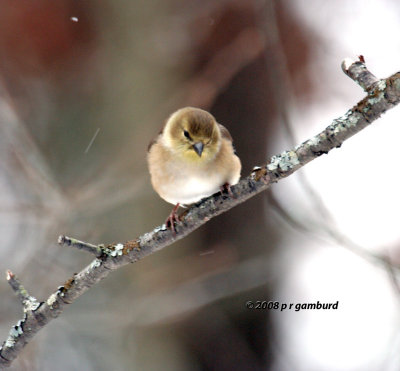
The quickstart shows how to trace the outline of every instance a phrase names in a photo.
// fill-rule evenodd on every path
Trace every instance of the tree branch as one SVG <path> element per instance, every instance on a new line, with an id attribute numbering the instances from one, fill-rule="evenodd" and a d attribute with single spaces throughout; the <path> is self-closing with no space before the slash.
<path id="1" fill-rule="evenodd" d="M 342 63 L 342 68 L 343 72 L 355 81 L 367 92 L 373 88 L 375 84 L 379 81 L 366 67 L 364 58 L 361 54 L 358 59 L 360 60 L 355 62 L 348 58 L 345 59 Z"/>
<path id="2" fill-rule="evenodd" d="M 0 366 L 9 366 L 32 337 L 50 321 L 61 314 L 65 305 L 71 303 L 91 287 L 107 276 L 110 272 L 127 264 L 135 262 L 161 249 L 186 236 L 214 217 L 228 210 L 265 190 L 272 184 L 290 175 L 312 160 L 328 152 L 334 148 L 339 148 L 343 142 L 366 127 L 382 114 L 400 102 L 400 73 L 395 74 L 386 79 L 378 80 L 367 70 L 363 61 L 351 62 L 346 59 L 342 64 L 343 69 L 348 75 L 368 92 L 367 96 L 342 116 L 336 119 L 323 131 L 293 149 L 272 157 L 268 163 L 260 167 L 256 167 L 251 174 L 232 187 L 233 197 L 217 194 L 202 200 L 188 209 L 176 227 L 177 234 L 175 235 L 163 225 L 158 227 L 134 240 L 123 243 L 96 246 L 63 236 L 59 237 L 59 243 L 64 244 L 88 251 L 96 256 L 92 263 L 71 278 L 45 301 L 40 303 L 30 296 L 11 272 L 8 273 L 8 280 L 23 302 L 24 317 L 11 330 L 9 336 L 0 349 Z M 36 305 L 25 304 L 32 302 Z"/>
<path id="3" fill-rule="evenodd" d="M 7 272 L 7 280 L 19 299 L 22 305 L 23 305 L 24 311 L 35 310 L 39 305 L 39 303 L 36 298 L 30 296 L 26 289 L 23 286 L 15 275 L 9 270 Z"/>
<path id="4" fill-rule="evenodd" d="M 62 235 L 60 235 L 58 239 L 58 243 L 61 245 L 65 245 L 69 246 L 74 247 L 81 250 L 86 251 L 93 254 L 97 257 L 100 257 L 103 253 L 102 248 L 99 246 L 93 245 L 89 243 L 83 242 L 76 239 L 70 238 L 66 236 Z"/>

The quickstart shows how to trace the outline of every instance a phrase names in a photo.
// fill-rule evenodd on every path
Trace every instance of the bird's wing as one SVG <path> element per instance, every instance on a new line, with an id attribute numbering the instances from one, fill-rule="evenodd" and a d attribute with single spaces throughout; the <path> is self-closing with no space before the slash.
<path id="1" fill-rule="evenodd" d="M 150 142 L 147 148 L 147 152 L 150 152 L 151 149 L 154 144 L 158 141 L 160 134 L 158 135 L 150 141 Z"/>
<path id="2" fill-rule="evenodd" d="M 161 128 L 159 132 L 150 142 L 147 148 L 147 152 L 149 152 L 152 146 L 158 141 L 160 137 L 163 133 L 164 128 L 165 128 L 166 123 L 167 119 L 164 123 L 163 127 Z"/>
<path id="3" fill-rule="evenodd" d="M 235 147 L 233 144 L 233 139 L 228 130 L 223 125 L 219 124 L 218 123 L 221 133 L 223 139 L 226 139 L 231 143 L 233 151 L 236 156 L 237 153 Z"/>
<path id="4" fill-rule="evenodd" d="M 229 141 L 233 142 L 233 140 L 228 130 L 229 129 L 226 129 L 223 125 L 219 124 L 218 123 L 221 132 L 222 138 L 228 139 Z"/>

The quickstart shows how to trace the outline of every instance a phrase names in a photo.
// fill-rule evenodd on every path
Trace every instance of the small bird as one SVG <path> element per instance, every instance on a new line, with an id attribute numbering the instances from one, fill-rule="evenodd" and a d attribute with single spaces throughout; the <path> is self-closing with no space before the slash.
<path id="1" fill-rule="evenodd" d="M 149 144 L 147 160 L 153 188 L 164 200 L 175 205 L 167 219 L 165 224 L 176 234 L 174 224 L 178 219 L 176 212 L 179 206 L 191 204 L 220 191 L 227 191 L 232 196 L 230 186 L 236 184 L 240 179 L 241 163 L 239 158 L 235 153 L 230 133 L 225 127 L 217 123 L 214 117 L 209 113 L 199 108 L 185 107 L 173 113 L 167 120 L 159 135 Z"/>

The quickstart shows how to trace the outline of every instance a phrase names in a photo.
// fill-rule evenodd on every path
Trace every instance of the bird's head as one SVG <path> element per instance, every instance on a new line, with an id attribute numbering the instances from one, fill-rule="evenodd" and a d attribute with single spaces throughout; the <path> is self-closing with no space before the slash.
<path id="1" fill-rule="evenodd" d="M 169 149 L 186 160 L 196 162 L 207 162 L 215 157 L 219 150 L 221 142 L 221 135 L 219 127 L 214 117 L 209 113 L 200 109 L 191 107 L 187 107 L 179 110 L 172 114 L 165 125 L 165 144 Z"/>

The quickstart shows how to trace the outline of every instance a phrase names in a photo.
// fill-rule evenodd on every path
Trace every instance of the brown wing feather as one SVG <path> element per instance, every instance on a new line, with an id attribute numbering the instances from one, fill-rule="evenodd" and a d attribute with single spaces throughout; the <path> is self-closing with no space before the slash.
<path id="1" fill-rule="evenodd" d="M 223 139 L 227 139 L 231 144 L 233 149 L 234 154 L 237 154 L 236 151 L 234 144 L 233 146 L 233 141 L 232 137 L 229 132 L 223 125 L 219 124 L 218 123 L 221 133 Z"/>
<path id="2" fill-rule="evenodd" d="M 149 152 L 152 146 L 157 142 L 159 138 L 162 134 L 166 124 L 167 120 L 165 120 L 163 127 L 162 127 L 156 137 L 151 140 L 147 148 L 147 152 Z"/>
<path id="3" fill-rule="evenodd" d="M 232 142 L 233 140 L 228 130 L 229 129 L 226 129 L 223 125 L 219 124 L 218 123 L 221 132 L 222 138 L 224 138 L 230 140 Z"/>
<path id="4" fill-rule="evenodd" d="M 156 143 L 159 137 L 158 135 L 156 138 L 152 139 L 148 145 L 147 150 L 147 152 L 150 152 L 151 147 Z"/>

